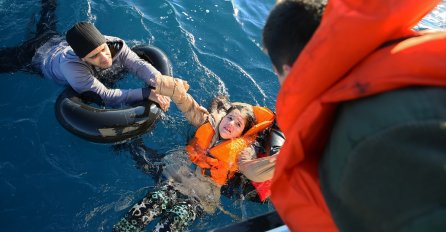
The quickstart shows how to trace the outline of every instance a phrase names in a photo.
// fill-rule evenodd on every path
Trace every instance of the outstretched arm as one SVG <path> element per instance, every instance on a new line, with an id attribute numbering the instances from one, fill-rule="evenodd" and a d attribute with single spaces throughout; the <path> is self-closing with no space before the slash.
<path id="1" fill-rule="evenodd" d="M 192 124 L 197 127 L 203 124 L 208 118 L 209 112 L 203 107 L 198 104 L 191 95 L 187 93 L 189 86 L 187 82 L 177 78 L 173 78 L 169 76 L 162 75 L 158 75 L 156 78 L 156 86 L 155 93 L 170 97 L 174 102 L 179 110 L 183 113 L 187 120 Z"/>
<path id="2" fill-rule="evenodd" d="M 131 104 L 135 102 L 141 101 L 149 97 L 150 91 L 148 87 L 144 88 L 136 89 L 116 89 L 108 88 L 96 78 L 93 75 L 94 72 L 91 67 L 87 64 L 83 62 L 79 61 L 69 61 L 60 63 L 60 69 L 62 74 L 71 87 L 78 93 L 86 93 L 90 92 L 100 97 L 105 104 L 109 106 L 119 106 L 122 104 Z"/>
<path id="3" fill-rule="evenodd" d="M 255 153 L 255 149 L 251 147 L 248 147 L 241 153 L 238 162 L 239 167 L 239 171 L 249 179 L 253 181 L 260 182 L 266 181 L 272 179 L 274 173 L 277 154 L 261 158 L 257 158 Z"/>
<path id="4" fill-rule="evenodd" d="M 116 60 L 118 58 L 131 73 L 136 75 L 139 79 L 143 80 L 147 85 L 155 87 L 155 77 L 161 74 L 159 70 L 158 70 L 152 65 L 137 55 L 134 51 L 130 49 L 124 41 L 119 39 L 122 44 L 122 46 L 116 56 Z M 114 37 L 108 36 L 110 38 Z M 114 38 L 117 39 L 119 38 Z"/>
<path id="5" fill-rule="evenodd" d="M 285 136 L 274 121 L 274 124 L 262 134 L 258 137 L 256 142 L 249 147 L 242 151 L 238 159 L 239 171 L 252 181 L 261 182 L 272 179 L 275 169 L 277 155 L 279 154 L 281 148 L 285 141 Z M 258 153 L 264 153 L 268 156 L 262 158 L 258 158 Z"/>

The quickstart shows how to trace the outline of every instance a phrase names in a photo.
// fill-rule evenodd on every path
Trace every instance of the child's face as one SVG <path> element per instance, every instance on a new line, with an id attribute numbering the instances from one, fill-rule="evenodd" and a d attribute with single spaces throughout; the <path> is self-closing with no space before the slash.
<path id="1" fill-rule="evenodd" d="M 218 128 L 219 132 L 221 138 L 226 139 L 230 139 L 235 138 L 241 136 L 243 131 L 245 127 L 245 118 L 243 118 L 240 111 L 236 109 L 235 109 L 225 116 L 223 118 L 220 123 Z"/>

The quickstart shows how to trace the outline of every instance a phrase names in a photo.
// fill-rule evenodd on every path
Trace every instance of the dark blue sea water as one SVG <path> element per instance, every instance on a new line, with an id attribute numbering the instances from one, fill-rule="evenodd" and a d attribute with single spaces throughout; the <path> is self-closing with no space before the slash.
<path id="1" fill-rule="evenodd" d="M 0 74 L 0 219 L 1 231 L 110 231 L 113 224 L 117 222 L 135 202 L 142 198 L 154 185 L 154 179 L 137 168 L 128 148 L 92 143 L 81 139 L 69 133 L 58 124 L 54 114 L 54 102 L 63 88 L 32 74 L 17 72 L 9 74 Z M 144 44 L 156 45 L 167 53 L 173 65 L 174 75 L 187 80 L 191 87 L 190 92 L 198 102 L 207 106 L 214 95 L 225 94 L 233 101 L 240 101 L 275 108 L 275 100 L 279 87 L 268 58 L 261 50 L 261 30 L 268 12 L 276 0 L 256 1 L 228 0 L 195 0 L 191 1 L 169 0 L 59 0 L 57 11 L 57 30 L 63 33 L 77 21 L 84 20 L 93 22 L 105 34 L 121 37 L 131 45 Z M 0 47 L 16 46 L 28 38 L 39 18 L 40 0 L 0 0 Z M 176 107 L 172 106 L 152 131 L 142 137 L 145 146 L 155 150 L 158 154 L 167 154 L 173 150 L 183 148 L 195 129 L 187 123 Z M 273 205 L 248 202 L 222 197 L 222 207 L 238 220 L 222 211 L 202 217 L 190 227 L 190 231 L 205 231 L 273 210 Z M 446 23 L 443 5 L 441 10 L 422 22 L 422 27 L 444 28 Z M 129 77 L 121 84 L 131 86 L 138 83 Z"/>

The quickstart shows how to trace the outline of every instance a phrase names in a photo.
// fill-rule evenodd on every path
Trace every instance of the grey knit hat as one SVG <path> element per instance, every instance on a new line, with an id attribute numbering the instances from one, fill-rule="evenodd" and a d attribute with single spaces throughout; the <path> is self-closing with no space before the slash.
<path id="1" fill-rule="evenodd" d="M 98 30 L 94 25 L 88 22 L 82 22 L 84 21 L 76 23 L 66 34 L 66 39 L 68 43 L 74 51 L 79 58 L 84 58 L 88 54 L 102 44 L 106 42 L 105 38 Z"/>

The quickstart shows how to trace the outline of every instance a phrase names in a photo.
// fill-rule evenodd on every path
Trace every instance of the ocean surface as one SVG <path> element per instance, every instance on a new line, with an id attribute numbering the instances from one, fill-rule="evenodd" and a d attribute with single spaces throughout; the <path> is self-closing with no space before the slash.
<path id="1" fill-rule="evenodd" d="M 0 231 L 111 231 L 112 226 L 139 200 L 155 185 L 154 178 L 140 169 L 133 158 L 135 147 L 122 145 L 118 146 L 92 143 L 74 136 L 59 125 L 54 115 L 54 104 L 57 97 L 64 88 L 41 78 L 37 75 L 23 72 L 0 74 Z M 104 34 L 116 36 L 126 40 L 129 45 L 149 44 L 161 48 L 169 57 L 173 65 L 174 75 L 187 80 L 190 85 L 190 93 L 201 105 L 208 106 L 213 96 L 220 94 L 228 95 L 231 100 L 266 106 L 274 110 L 279 84 L 272 70 L 270 61 L 261 49 L 261 31 L 267 15 L 276 0 L 255 1 L 229 0 L 195 0 L 191 1 L 169 0 L 59 0 L 57 8 L 57 30 L 64 34 L 75 22 L 83 20 L 93 22 Z M 40 0 L 0 0 L 0 47 L 16 46 L 30 37 L 40 16 Z M 183 148 L 195 130 L 184 118 L 173 104 L 170 109 L 157 123 L 153 130 L 142 136 L 142 147 L 152 150 L 161 156 Z M 213 215 L 204 215 L 188 228 L 192 231 L 206 231 L 274 210 L 270 203 L 261 204 L 222 196 L 222 208 Z M 445 2 L 419 24 L 420 28 L 446 28 Z M 122 86 L 134 86 L 140 83 L 131 76 L 122 81 Z"/>

